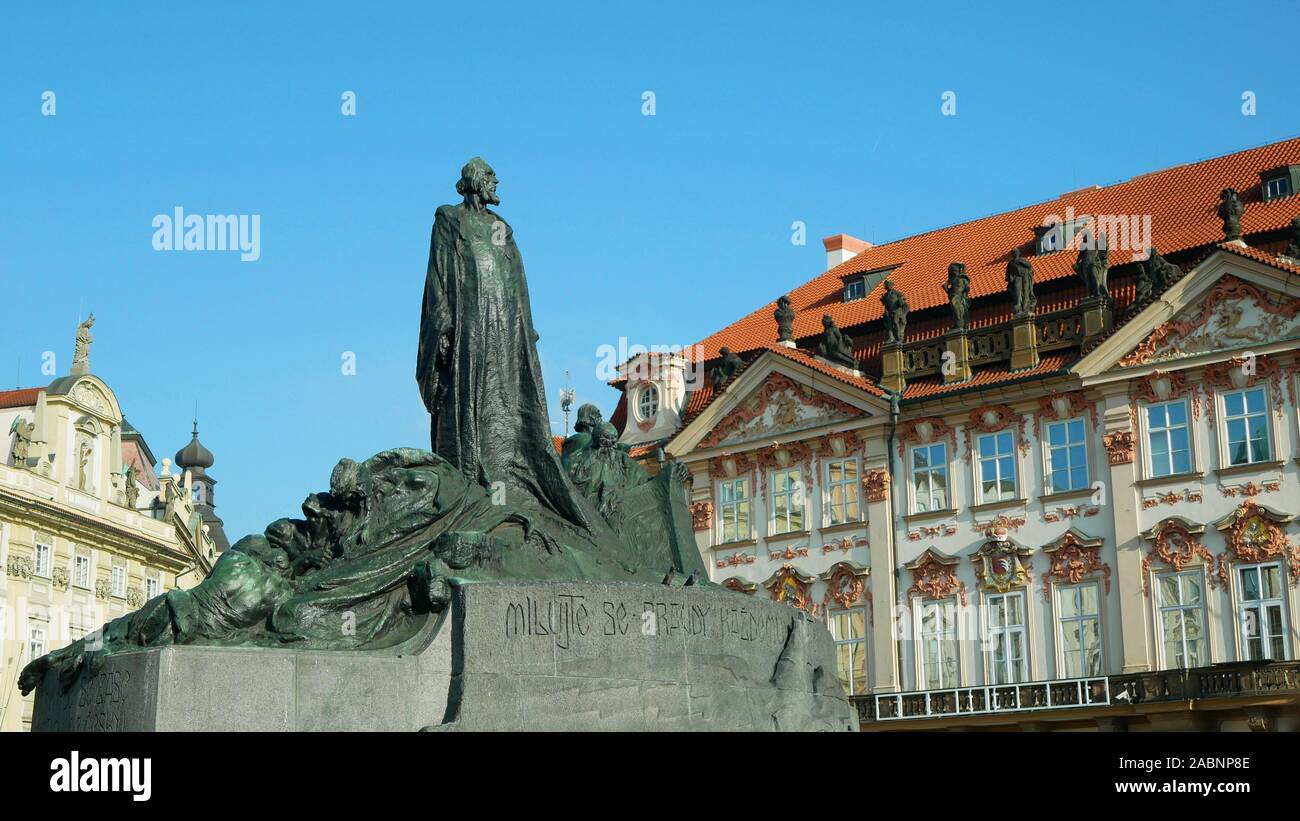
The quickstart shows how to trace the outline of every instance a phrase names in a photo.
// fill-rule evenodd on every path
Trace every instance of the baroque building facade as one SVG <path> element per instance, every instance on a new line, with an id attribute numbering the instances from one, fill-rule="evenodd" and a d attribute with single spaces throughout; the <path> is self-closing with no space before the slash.
<path id="1" fill-rule="evenodd" d="M 205 578 L 225 541 L 219 528 L 206 523 L 200 485 L 187 468 L 182 475 L 171 471 L 171 460 L 163 459 L 160 474 L 147 443 L 125 418 L 114 391 L 89 368 L 89 326 L 82 327 L 71 372 L 44 387 L 0 392 L 0 431 L 6 432 L 0 469 L 0 732 L 30 729 L 33 699 L 19 695 L 16 678 L 26 662 L 84 636 L 167 590 L 192 587 Z"/>
<path id="2" fill-rule="evenodd" d="M 839 648 L 840 679 L 857 705 L 864 729 L 1300 729 L 1300 547 L 1300 201 L 1291 187 L 1300 167 L 1300 139 L 1166 170 L 879 246 L 841 235 L 826 240 L 829 270 L 702 341 L 697 358 L 650 354 L 628 364 L 614 420 L 637 456 L 661 450 L 689 466 L 696 540 L 715 581 L 741 593 L 783 600 L 826 622 Z"/>

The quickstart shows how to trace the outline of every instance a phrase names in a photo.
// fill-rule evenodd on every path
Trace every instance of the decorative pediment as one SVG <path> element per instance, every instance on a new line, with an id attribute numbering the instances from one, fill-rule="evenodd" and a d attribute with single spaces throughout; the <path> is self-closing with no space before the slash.
<path id="1" fill-rule="evenodd" d="M 956 574 L 960 562 L 958 558 L 945 555 L 932 549 L 927 549 L 922 555 L 904 567 L 913 575 L 913 583 L 906 592 L 907 597 L 918 595 L 932 599 L 942 599 L 956 594 L 962 606 L 967 606 L 967 589 L 964 583 L 957 579 Z"/>
<path id="2" fill-rule="evenodd" d="M 769 439 L 782 434 L 861 416 L 862 412 L 848 403 L 799 383 L 781 373 L 771 372 L 757 389 L 723 417 L 700 442 L 700 447 L 710 447 Z"/>
<path id="3" fill-rule="evenodd" d="M 1228 564 L 1232 562 L 1257 563 L 1272 560 L 1281 560 L 1288 566 L 1292 585 L 1300 581 L 1300 550 L 1284 533 L 1283 526 L 1294 520 L 1295 516 L 1281 513 L 1248 498 L 1232 512 L 1215 523 L 1216 528 L 1225 532 L 1226 551 L 1219 556 L 1219 580 L 1226 586 L 1228 582 Z"/>
<path id="4" fill-rule="evenodd" d="M 1111 569 L 1108 564 L 1101 561 L 1100 552 L 1103 542 L 1101 538 L 1090 538 L 1071 528 L 1053 543 L 1044 547 L 1043 552 L 1048 557 L 1049 567 L 1043 576 L 1042 593 L 1044 601 L 1050 599 L 1050 588 L 1053 581 L 1062 584 L 1076 584 L 1085 579 L 1100 574 L 1104 582 L 1105 593 L 1109 595 L 1111 584 Z"/>
<path id="5" fill-rule="evenodd" d="M 1041 424 L 1044 419 L 1051 421 L 1062 421 L 1080 416 L 1087 412 L 1091 419 L 1094 430 L 1100 428 L 1100 422 L 1096 404 L 1087 401 L 1081 391 L 1060 392 L 1055 391 L 1039 399 L 1039 405 L 1034 415 L 1034 438 L 1041 438 Z"/>
<path id="6" fill-rule="evenodd" d="M 1205 296 L 1157 327 L 1131 352 L 1119 360 L 1118 365 L 1124 367 L 1176 360 L 1216 350 L 1230 350 L 1254 344 L 1263 344 L 1300 336 L 1300 300 L 1285 298 L 1231 275 L 1226 275 L 1219 279 Z"/>
<path id="7" fill-rule="evenodd" d="M 1198 559 L 1203 560 L 1213 570 L 1215 558 L 1198 538 L 1204 531 L 1204 526 L 1176 516 L 1163 520 L 1142 535 L 1153 543 L 1152 548 L 1142 562 L 1142 583 L 1144 595 L 1149 595 L 1149 568 L 1157 560 L 1176 571 L 1181 571 Z M 1212 590 L 1216 579 L 1210 574 L 1209 580 Z"/>
<path id="8" fill-rule="evenodd" d="M 866 579 L 869 573 L 868 569 L 847 561 L 842 561 L 833 565 L 821 578 L 827 585 L 827 593 L 823 605 L 831 599 L 842 608 L 847 609 L 854 606 L 864 598 Z"/>
<path id="9" fill-rule="evenodd" d="M 943 439 L 948 440 L 950 458 L 955 456 L 957 448 L 956 435 L 956 428 L 949 425 L 940 417 L 922 417 L 899 423 L 898 436 L 898 452 L 900 458 L 906 458 L 905 449 L 907 445 L 928 444 Z"/>

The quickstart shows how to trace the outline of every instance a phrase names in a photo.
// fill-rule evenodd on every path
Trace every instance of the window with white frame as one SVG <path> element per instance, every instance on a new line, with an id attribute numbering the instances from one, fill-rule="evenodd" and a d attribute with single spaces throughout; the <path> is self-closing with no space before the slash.
<path id="1" fill-rule="evenodd" d="M 73 573 L 72 584 L 77 587 L 87 589 L 91 588 L 91 556 L 88 551 L 74 548 Z"/>
<path id="2" fill-rule="evenodd" d="M 856 457 L 839 460 L 834 460 L 827 463 L 826 507 L 826 519 L 828 524 L 835 525 L 859 520 L 859 498 L 858 463 Z"/>
<path id="3" fill-rule="evenodd" d="M 1061 648 L 1062 678 L 1079 678 L 1102 675 L 1102 638 L 1099 608 L 1100 600 L 1097 583 L 1088 582 L 1069 586 L 1061 586 L 1056 589 L 1059 643 Z"/>
<path id="4" fill-rule="evenodd" d="M 1013 431 L 1004 431 L 996 433 L 982 435 L 977 438 L 977 468 L 980 485 L 980 502 L 994 502 L 1017 498 L 1017 480 L 1015 466 L 1015 444 Z"/>
<path id="5" fill-rule="evenodd" d="M 921 606 L 920 633 L 922 664 L 922 678 L 924 689 L 945 689 L 959 686 L 959 672 L 957 630 L 957 609 L 954 600 L 924 601 Z"/>
<path id="6" fill-rule="evenodd" d="M 799 467 L 774 471 L 772 478 L 772 534 L 779 534 L 802 531 L 804 527 L 804 488 Z"/>
<path id="7" fill-rule="evenodd" d="M 28 660 L 34 660 L 47 654 L 48 650 L 47 634 L 46 625 L 38 623 L 30 623 L 28 637 Z"/>
<path id="8" fill-rule="evenodd" d="M 1287 644 L 1288 640 L 1284 603 L 1284 589 L 1280 564 L 1271 564 L 1242 566 L 1237 569 L 1239 603 L 1238 601 L 1239 630 L 1241 641 L 1241 661 L 1271 660 L 1284 660 L 1288 658 Z"/>
<path id="9" fill-rule="evenodd" d="M 745 477 L 720 482 L 719 487 L 719 500 L 718 517 L 721 543 L 749 539 L 751 535 L 750 518 L 751 501 L 750 494 L 750 480 Z"/>
<path id="10" fill-rule="evenodd" d="M 837 668 L 839 679 L 847 695 L 853 695 L 864 693 L 866 689 L 866 649 L 865 612 L 861 607 L 847 610 L 831 611 L 828 626 L 836 647 Z"/>
<path id="11" fill-rule="evenodd" d="M 1272 452 L 1266 393 L 1262 386 L 1223 394 L 1224 424 L 1227 464 L 1234 466 L 1272 460 Z"/>
<path id="12" fill-rule="evenodd" d="M 652 384 L 647 384 L 641 388 L 638 394 L 637 406 L 639 418 L 644 421 L 654 419 L 659 409 L 659 395 L 658 388 Z"/>
<path id="13" fill-rule="evenodd" d="M 33 571 L 35 575 L 45 578 L 51 577 L 53 546 L 52 538 L 44 534 L 36 534 L 34 538 L 34 550 Z"/>
<path id="14" fill-rule="evenodd" d="M 146 600 L 151 600 L 159 595 L 161 591 L 161 580 L 160 576 L 152 575 L 154 576 L 147 576 L 145 580 L 145 596 Z"/>
<path id="15" fill-rule="evenodd" d="M 1059 493 L 1089 488 L 1089 481 L 1086 442 L 1087 432 L 1083 418 L 1048 423 L 1047 428 L 1048 480 L 1049 492 Z"/>
<path id="16" fill-rule="evenodd" d="M 1161 574 L 1156 577 L 1158 623 L 1161 639 L 1162 664 L 1164 669 L 1197 667 L 1208 663 L 1208 649 L 1206 635 L 1203 588 L 1204 580 L 1202 572 L 1197 570 Z"/>
<path id="17" fill-rule="evenodd" d="M 1026 617 L 1023 591 L 988 596 L 986 604 L 987 620 L 987 650 L 991 684 L 1010 684 L 1028 680 Z"/>
<path id="18" fill-rule="evenodd" d="M 115 562 L 112 567 L 111 576 L 111 594 L 115 597 L 125 597 L 126 593 L 127 574 L 127 570 L 126 566 Z"/>
<path id="19" fill-rule="evenodd" d="M 1188 407 L 1185 399 L 1146 406 L 1148 448 L 1151 476 L 1157 477 L 1189 473 L 1192 469 L 1190 433 L 1188 423 Z"/>
<path id="20" fill-rule="evenodd" d="M 946 444 L 941 442 L 913 447 L 911 451 L 911 462 L 913 489 L 913 511 L 918 513 L 945 510 L 949 508 L 948 468 Z"/>

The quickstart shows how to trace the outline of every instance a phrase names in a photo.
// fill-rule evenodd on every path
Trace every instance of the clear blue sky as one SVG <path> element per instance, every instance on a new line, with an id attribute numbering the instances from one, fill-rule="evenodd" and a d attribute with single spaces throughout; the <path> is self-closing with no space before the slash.
<path id="1" fill-rule="evenodd" d="M 52 349 L 65 373 L 80 309 L 97 314 L 93 363 L 161 459 L 186 443 L 195 400 L 204 442 L 216 453 L 217 503 L 233 540 L 297 509 L 308 492 L 325 488 L 333 462 L 399 445 L 428 446 L 427 418 L 412 378 L 430 223 L 466 159 L 482 153 L 500 174 L 501 213 L 513 224 L 526 261 L 548 392 L 555 400 L 567 368 L 580 398 L 611 411 L 618 397 L 596 379 L 596 348 L 624 337 L 645 344 L 689 344 L 822 270 L 821 237 L 843 231 L 877 243 L 1052 197 L 1062 192 L 1292 136 L 1300 131 L 1299 57 L 1285 37 L 1300 19 L 1295 2 L 1143 4 L 1130 0 L 1078 9 L 1035 3 L 745 3 L 709 11 L 697 3 L 614 4 L 482 3 L 154 3 L 10 4 L 0 15 L 0 280 L 0 384 L 42 385 L 41 353 Z M 236 254 L 155 252 L 151 220 L 178 205 L 188 213 L 261 215 L 261 260 L 244 264 Z M 807 246 L 790 244 L 792 221 L 808 224 Z M 41 117 L 41 94 L 56 92 L 57 116 Z M 957 116 L 940 116 L 944 91 L 957 94 Z M 340 96 L 357 94 L 357 117 L 342 117 Z M 1241 94 L 1257 95 L 1258 115 L 1241 116 Z M 656 93 L 657 115 L 642 116 L 642 92 Z M 341 374 L 344 351 L 356 352 L 357 375 Z"/>

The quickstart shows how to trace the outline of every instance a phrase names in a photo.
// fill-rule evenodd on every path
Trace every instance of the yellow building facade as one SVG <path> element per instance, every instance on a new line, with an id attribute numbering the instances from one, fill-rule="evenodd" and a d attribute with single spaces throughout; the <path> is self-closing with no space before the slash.
<path id="1" fill-rule="evenodd" d="M 31 660 L 89 634 L 108 621 L 140 607 L 146 600 L 172 589 L 193 587 L 207 575 L 218 552 L 194 493 L 190 474 L 174 475 L 166 458 L 157 476 L 143 438 L 125 420 L 116 396 L 104 381 L 89 372 L 88 344 L 79 342 L 72 373 L 40 388 L 0 392 L 0 434 L 7 432 L 0 461 L 0 732 L 30 729 L 33 698 L 20 696 L 17 686 L 19 671 Z"/>

